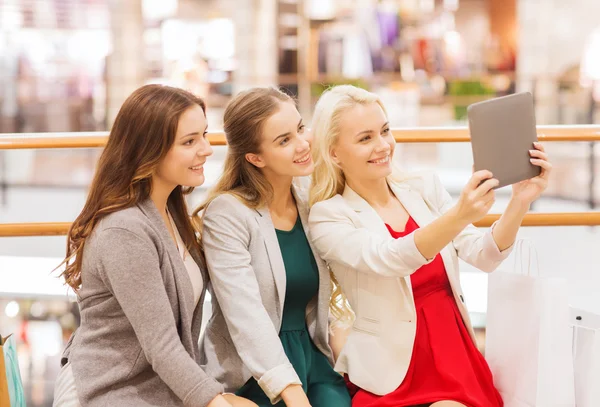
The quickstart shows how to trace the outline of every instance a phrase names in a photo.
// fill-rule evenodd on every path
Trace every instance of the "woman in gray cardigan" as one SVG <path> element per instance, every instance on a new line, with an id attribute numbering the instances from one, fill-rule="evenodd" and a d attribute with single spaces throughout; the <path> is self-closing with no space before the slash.
<path id="1" fill-rule="evenodd" d="M 205 104 L 202 100 L 183 90 L 157 85 L 149 85 L 136 90 L 124 103 L 117 116 L 99 163 L 85 206 L 69 231 L 64 276 L 67 283 L 76 291 L 81 312 L 81 325 L 64 355 L 68 363 L 62 370 L 56 385 L 55 406 L 157 406 L 230 407 L 244 401 L 231 396 L 223 396 L 223 386 L 207 374 L 197 363 L 202 307 L 208 280 L 199 244 L 188 216 L 184 195 L 204 182 L 203 166 L 212 150 L 206 138 Z"/>
<path id="2" fill-rule="evenodd" d="M 202 237 L 213 293 L 213 315 L 206 328 L 200 349 L 203 366 L 206 372 L 224 384 L 227 391 L 234 391 L 263 407 L 274 405 L 291 407 L 350 407 L 350 399 L 343 378 L 333 370 L 331 349 L 328 343 L 328 312 L 331 293 L 331 283 L 327 267 L 313 249 L 308 232 L 307 190 L 293 183 L 293 178 L 311 175 L 313 167 L 310 149 L 310 140 L 295 105 L 290 97 L 273 88 L 255 88 L 237 95 L 225 109 L 224 126 L 228 147 L 223 173 L 206 204 L 200 207 L 195 214 L 203 210 Z"/>

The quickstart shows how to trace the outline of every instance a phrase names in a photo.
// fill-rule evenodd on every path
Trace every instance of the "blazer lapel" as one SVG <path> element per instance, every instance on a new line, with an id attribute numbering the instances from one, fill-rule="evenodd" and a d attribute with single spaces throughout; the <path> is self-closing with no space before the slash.
<path id="1" fill-rule="evenodd" d="M 425 200 L 420 192 L 411 188 L 408 183 L 400 183 L 388 181 L 390 188 L 409 214 L 421 228 L 431 222 L 437 217 L 433 212 L 436 208 L 431 208 L 429 203 Z M 390 234 L 383 221 L 374 209 L 361 197 L 346 184 L 343 195 L 346 201 L 360 216 L 363 226 L 383 236 Z M 453 260 L 448 248 L 446 246 L 440 253 L 452 286 L 456 286 Z M 404 279 L 411 288 L 410 276 Z"/>
<path id="2" fill-rule="evenodd" d="M 301 191 L 303 187 L 292 184 L 292 192 L 294 196 L 303 229 L 317 265 L 319 272 L 319 299 L 318 297 L 319 306 L 328 306 L 329 300 L 331 293 L 331 281 L 329 275 L 329 270 L 326 264 L 321 258 L 313 245 L 308 224 L 308 218 L 309 212 L 308 203 L 305 198 L 308 194 Z M 310 312 L 311 310 L 306 311 Z"/>
<path id="3" fill-rule="evenodd" d="M 269 259 L 276 287 L 279 303 L 279 316 L 282 317 L 285 298 L 286 288 L 286 277 L 285 268 L 280 248 L 275 229 L 267 206 L 256 210 L 260 216 L 256 217 L 263 236 L 266 249 Z"/>
<path id="4" fill-rule="evenodd" d="M 202 277 L 203 289 L 202 287 L 201 295 L 198 302 L 193 310 L 192 321 L 192 337 L 195 338 L 199 337 L 202 323 L 202 314 L 203 306 L 207 289 L 210 279 L 206 266 L 206 263 L 202 253 L 197 250 L 191 250 L 189 253 L 198 266 Z M 178 223 L 177 219 L 174 219 L 175 225 L 181 232 L 183 226 Z M 181 258 L 180 253 L 177 251 L 178 258 Z M 189 277 L 187 270 L 184 270 L 186 275 Z M 193 297 L 193 287 L 191 290 L 192 295 Z M 184 269 L 185 267 L 185 263 L 183 263 Z"/>
<path id="5" fill-rule="evenodd" d="M 435 219 L 428 206 L 418 192 L 412 190 L 408 185 L 396 183 L 388 181 L 389 187 L 409 214 L 421 228 Z M 343 194 L 345 200 L 360 216 L 363 221 L 363 225 L 373 231 L 385 236 L 390 234 L 382 219 L 366 200 L 365 200 L 346 184 Z"/>
<path id="6" fill-rule="evenodd" d="M 347 203 L 356 211 L 360 218 L 362 226 L 384 237 L 392 237 L 384 222 L 376 211 L 365 200 L 346 184 L 343 194 L 343 196 Z M 412 285 L 410 276 L 396 279 L 402 290 L 412 293 Z M 407 287 L 402 287 L 403 283 Z"/>
<path id="7" fill-rule="evenodd" d="M 180 255 L 176 244 L 166 226 L 161 215 L 151 199 L 147 200 L 137 205 L 148 218 L 160 237 L 173 267 L 177 293 L 180 298 L 179 305 L 181 319 L 192 318 L 194 311 L 191 306 L 194 302 L 194 296 L 189 275 L 185 267 L 183 260 Z M 206 285 L 207 281 L 202 282 Z"/>
<path id="8" fill-rule="evenodd" d="M 421 228 L 422 227 L 432 222 L 435 218 L 427 204 L 420 193 L 411 189 L 408 185 L 389 182 L 390 188 L 409 214 Z"/>
<path id="9" fill-rule="evenodd" d="M 362 226 L 382 236 L 389 236 L 389 232 L 383 221 L 379 215 L 370 205 L 370 204 L 359 195 L 350 187 L 346 184 L 344 191 L 342 195 L 345 200 L 354 211 L 358 213 L 361 220 Z"/>
<path id="10" fill-rule="evenodd" d="M 437 208 L 432 207 L 431 203 L 426 200 L 421 193 L 416 190 L 411 188 L 407 183 L 401 183 L 389 182 L 390 187 L 396 196 L 410 215 L 421 228 L 433 221 L 439 216 Z M 454 263 L 449 248 L 450 244 L 442 249 L 440 253 L 448 276 L 454 289 L 456 283 L 454 275 Z"/>

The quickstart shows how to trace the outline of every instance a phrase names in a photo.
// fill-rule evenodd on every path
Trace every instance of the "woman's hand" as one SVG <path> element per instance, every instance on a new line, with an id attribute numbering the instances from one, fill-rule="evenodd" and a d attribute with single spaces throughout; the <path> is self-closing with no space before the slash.
<path id="1" fill-rule="evenodd" d="M 469 181 L 462 191 L 459 199 L 453 209 L 453 214 L 463 221 L 467 225 L 479 220 L 488 213 L 495 201 L 495 194 L 493 188 L 499 185 L 499 180 L 492 178 L 493 174 L 489 171 L 485 170 L 481 170 L 474 173 Z"/>
<path id="2" fill-rule="evenodd" d="M 549 176 L 553 166 L 550 163 L 543 147 L 540 143 L 536 142 L 534 145 L 535 149 L 530 151 L 531 160 L 532 164 L 541 167 L 541 173 L 535 177 L 512 185 L 512 197 L 500 219 L 497 223 L 492 232 L 493 237 L 499 250 L 503 251 L 510 247 L 515 241 L 518 231 L 523 219 L 530 207 L 531 203 L 537 199 L 547 187 Z"/>
<path id="3" fill-rule="evenodd" d="M 499 181 L 493 178 L 491 171 L 483 170 L 474 173 L 468 183 L 464 188 L 457 203 L 438 218 L 414 232 L 414 242 L 421 255 L 430 261 L 446 246 L 450 243 L 469 225 L 486 215 L 495 201 L 495 196 L 493 188 L 499 185 Z"/>
<path id="4" fill-rule="evenodd" d="M 258 405 L 251 401 L 247 399 L 237 396 L 233 394 L 223 394 L 223 396 L 232 407 L 258 407 Z"/>
<path id="5" fill-rule="evenodd" d="M 223 395 L 219 394 L 212 401 L 208 403 L 207 407 L 232 407 L 232 405 L 227 401 Z"/>
<path id="6" fill-rule="evenodd" d="M 293 384 L 286 387 L 281 394 L 281 396 L 287 407 L 312 407 L 301 385 Z"/>
<path id="7" fill-rule="evenodd" d="M 552 169 L 552 164 L 548 161 L 548 156 L 542 144 L 538 142 L 534 142 L 534 150 L 530 150 L 531 163 L 536 166 L 541 167 L 541 173 L 536 177 L 516 183 L 512 187 L 512 200 L 523 206 L 528 206 L 537 199 L 538 199 L 545 189 L 547 188 L 549 176 Z"/>

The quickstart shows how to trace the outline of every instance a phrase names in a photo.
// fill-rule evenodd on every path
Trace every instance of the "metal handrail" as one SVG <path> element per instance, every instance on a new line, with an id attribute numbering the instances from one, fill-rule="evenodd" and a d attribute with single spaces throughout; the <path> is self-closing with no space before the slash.
<path id="1" fill-rule="evenodd" d="M 108 139 L 109 132 L 85 132 L 83 133 L 24 133 L 0 134 L 0 150 L 19 149 L 53 149 L 76 148 L 97 148 L 105 146 Z M 420 127 L 418 128 L 392 129 L 396 142 L 401 143 L 425 143 L 470 142 L 468 127 Z M 521 226 L 595 226 L 600 225 L 600 212 L 577 212 L 575 213 L 530 213 L 525 216 Z M 600 125 L 578 125 L 558 126 L 537 126 L 539 141 L 593 142 L 600 141 Z M 67 234 L 70 225 L 67 221 L 62 223 L 28 223 L 0 224 L 0 237 L 19 236 L 63 236 Z M 223 132 L 210 132 L 208 136 L 212 145 L 219 146 L 227 145 Z M 499 218 L 500 214 L 490 214 L 474 224 L 480 227 L 488 227 Z"/>
<path id="2" fill-rule="evenodd" d="M 530 213 L 526 215 L 521 226 L 600 226 L 600 212 L 572 212 L 570 213 Z M 63 236 L 67 234 L 71 224 L 68 222 L 61 222 L 57 223 L 30 223 L 0 224 L 0 237 L 21 237 L 44 236 Z M 479 221 L 475 223 L 475 226 L 482 227 L 488 227 L 500 218 L 500 214 L 489 214 Z"/>
<path id="3" fill-rule="evenodd" d="M 74 148 L 95 148 L 102 147 L 106 144 L 109 132 L 83 132 L 81 133 L 12 133 L 0 134 L 0 150 L 19 149 L 51 149 Z M 429 143 L 470 142 L 469 130 L 466 126 L 461 127 L 434 127 L 400 128 L 391 130 L 397 143 Z M 583 142 L 600 141 L 600 125 L 554 125 L 550 126 L 537 126 L 539 141 L 558 142 Z M 212 145 L 219 146 L 226 145 L 226 140 L 223 132 L 209 132 L 208 137 Z"/>

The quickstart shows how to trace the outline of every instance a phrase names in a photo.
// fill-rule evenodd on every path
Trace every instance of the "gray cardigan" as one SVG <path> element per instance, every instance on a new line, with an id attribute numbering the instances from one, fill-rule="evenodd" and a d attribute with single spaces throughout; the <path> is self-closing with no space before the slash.
<path id="1" fill-rule="evenodd" d="M 83 283 L 78 295 L 81 314 L 81 325 L 64 355 L 70 361 L 80 402 L 85 406 L 117 406 L 121 407 L 166 406 L 205 406 L 218 394 L 223 392 L 223 386 L 204 372 L 198 363 L 198 341 L 200 332 L 204 291 L 197 306 L 194 307 L 193 290 L 184 264 L 159 212 L 149 198 L 141 204 L 112 214 L 101 220 L 86 242 L 83 255 L 82 272 Z M 198 253 L 191 253 L 199 265 L 203 264 Z M 208 281 L 207 272 L 203 270 L 204 282 Z"/>
<path id="2" fill-rule="evenodd" d="M 278 335 L 280 329 L 286 289 L 286 273 L 274 226 L 267 208 L 250 209 L 233 195 L 223 194 L 212 201 L 205 211 L 203 219 L 203 244 L 210 277 L 213 296 L 213 314 L 205 330 L 200 347 L 202 366 L 206 372 L 225 385 L 226 391 L 236 392 L 249 378 L 254 377 L 273 403 L 279 400 L 281 391 L 290 384 L 301 384 L 299 378 L 285 353 Z M 331 283 L 328 268 L 310 244 L 319 269 L 320 280 L 318 293 L 306 307 L 306 320 L 310 335 L 317 348 L 332 362 L 332 353 L 328 343 L 328 323 Z M 302 224 L 309 242 L 307 191 L 297 184 L 293 190 Z"/>

